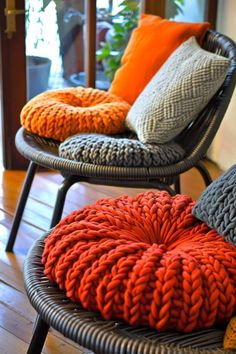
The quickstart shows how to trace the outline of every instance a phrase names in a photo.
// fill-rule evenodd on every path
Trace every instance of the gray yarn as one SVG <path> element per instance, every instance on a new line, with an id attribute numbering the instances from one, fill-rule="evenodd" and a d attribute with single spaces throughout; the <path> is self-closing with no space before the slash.
<path id="1" fill-rule="evenodd" d="M 133 135 L 122 135 L 110 136 L 98 134 L 78 134 L 67 139 L 59 146 L 59 154 L 61 157 L 77 161 L 99 165 L 113 166 L 136 167 L 165 166 L 179 161 L 185 154 L 184 150 L 176 142 L 170 142 L 166 144 L 145 144 L 141 142 Z"/>
<path id="2" fill-rule="evenodd" d="M 226 240 L 236 245 L 236 165 L 233 165 L 227 172 L 211 183 L 201 195 L 192 212 L 194 216 L 203 221 L 210 227 L 216 230 L 220 234 L 225 237 Z"/>

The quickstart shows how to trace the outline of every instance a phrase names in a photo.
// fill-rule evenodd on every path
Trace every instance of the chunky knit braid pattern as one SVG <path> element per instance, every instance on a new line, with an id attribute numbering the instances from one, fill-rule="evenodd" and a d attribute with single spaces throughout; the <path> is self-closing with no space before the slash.
<path id="1" fill-rule="evenodd" d="M 69 159 L 82 162 L 101 165 L 112 166 L 139 167 L 162 166 L 177 162 L 183 157 L 185 153 L 181 146 L 174 142 L 163 144 L 145 144 L 136 139 L 130 134 L 115 136 L 114 137 L 96 134 L 78 134 L 67 139 L 59 145 L 59 156 Z"/>
<path id="2" fill-rule="evenodd" d="M 207 225 L 197 220 L 191 213 L 194 204 L 190 197 L 182 195 L 171 196 L 166 192 L 147 192 L 134 197 L 122 196 L 116 199 L 102 199 L 95 204 L 81 209 L 64 218 L 54 229 L 46 240 L 42 260 L 45 267 L 45 273 L 49 279 L 58 283 L 61 289 L 65 289 L 68 297 L 81 303 L 83 307 L 89 310 L 98 310 L 105 319 L 123 319 L 131 325 L 147 325 L 158 330 L 171 329 L 186 332 L 210 327 L 228 320 L 236 310 L 236 248 L 224 240 L 216 231 L 209 229 Z"/>
<path id="3" fill-rule="evenodd" d="M 236 245 L 236 204 L 235 200 L 236 190 L 236 165 L 233 165 L 230 169 L 223 174 L 211 183 L 204 191 L 193 209 L 193 215 L 204 222 L 210 227 L 215 229 L 220 234 L 225 237 L 226 240 Z"/>
<path id="4" fill-rule="evenodd" d="M 125 130 L 124 120 L 130 108 L 129 104 L 117 96 L 101 90 L 89 88 L 78 87 L 76 88 L 68 88 L 57 90 L 47 91 L 37 96 L 28 102 L 21 111 L 21 122 L 25 129 L 33 133 L 43 137 L 50 138 L 60 141 L 64 141 L 68 137 L 74 134 L 82 132 L 93 132 L 111 134 L 121 133 Z"/>

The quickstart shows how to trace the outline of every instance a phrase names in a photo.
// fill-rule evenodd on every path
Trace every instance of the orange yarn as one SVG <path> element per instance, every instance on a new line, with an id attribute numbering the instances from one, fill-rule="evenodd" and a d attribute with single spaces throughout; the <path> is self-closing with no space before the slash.
<path id="1" fill-rule="evenodd" d="M 83 132 L 111 134 L 121 133 L 125 130 L 124 120 L 131 106 L 118 96 L 101 90 L 89 88 L 78 87 L 76 88 L 69 88 L 44 92 L 31 100 L 23 107 L 21 114 L 21 124 L 29 131 L 40 136 L 50 138 L 61 141 L 74 134 Z"/>
<path id="2" fill-rule="evenodd" d="M 210 327 L 216 323 L 228 320 L 236 310 L 236 248 L 224 240 L 216 231 L 209 229 L 207 225 L 195 219 L 191 212 L 194 203 L 190 197 L 182 195 L 171 196 L 166 192 L 149 192 L 133 197 L 123 196 L 116 199 L 101 199 L 94 205 L 84 207 L 63 219 L 54 229 L 46 240 L 42 261 L 45 266 L 45 274 L 52 280 L 57 282 L 61 289 L 65 289 L 68 297 L 81 303 L 88 310 L 99 310 L 105 319 L 117 318 L 122 319 L 133 325 L 148 325 L 158 330 L 173 329 L 186 332 Z"/>
<path id="3" fill-rule="evenodd" d="M 234 316 L 230 321 L 228 325 L 225 333 L 224 342 L 224 348 L 227 349 L 231 349 L 236 350 L 236 317 Z"/>

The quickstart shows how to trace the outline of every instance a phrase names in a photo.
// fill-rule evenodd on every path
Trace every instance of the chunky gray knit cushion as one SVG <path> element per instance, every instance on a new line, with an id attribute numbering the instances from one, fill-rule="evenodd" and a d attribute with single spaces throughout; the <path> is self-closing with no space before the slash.
<path id="1" fill-rule="evenodd" d="M 236 165 L 234 165 L 224 174 L 210 184 L 202 194 L 192 211 L 193 215 L 204 222 L 210 227 L 216 229 L 218 233 L 225 237 L 226 240 L 236 245 Z"/>
<path id="2" fill-rule="evenodd" d="M 217 91 L 224 81 L 229 65 L 229 60 L 221 56 L 203 50 L 197 43 L 195 37 L 191 38 L 178 47 L 152 79 L 137 99 L 131 108 L 126 118 L 126 123 L 129 129 L 136 132 L 140 141 L 148 143 L 164 143 L 170 141 L 176 136 L 192 121 L 193 121 Z"/>
<path id="3" fill-rule="evenodd" d="M 185 154 L 183 149 L 177 144 L 173 142 L 164 145 L 150 144 L 144 144 L 131 135 L 108 136 L 99 134 L 78 134 L 67 139 L 59 146 L 59 155 L 64 158 L 99 165 L 113 166 L 136 167 L 164 166 L 179 161 Z"/>

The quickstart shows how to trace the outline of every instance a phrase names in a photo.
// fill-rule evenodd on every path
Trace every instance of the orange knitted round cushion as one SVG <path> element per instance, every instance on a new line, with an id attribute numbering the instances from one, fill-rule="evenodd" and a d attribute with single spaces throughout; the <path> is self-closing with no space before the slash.
<path id="1" fill-rule="evenodd" d="M 149 192 L 133 197 L 123 196 L 116 199 L 101 199 L 94 205 L 84 207 L 63 219 L 54 229 L 46 240 L 42 261 L 45 266 L 45 274 L 52 280 L 58 283 L 61 289 L 65 289 L 68 297 L 81 303 L 83 307 L 89 310 L 99 310 L 105 319 L 119 318 L 126 321 L 131 325 L 148 325 L 158 330 L 173 329 L 186 332 L 210 327 L 228 320 L 236 310 L 236 248 L 227 242 L 215 231 L 193 217 L 191 211 L 194 204 L 190 197 L 182 195 L 171 196 L 166 192 Z"/>
<path id="2" fill-rule="evenodd" d="M 113 94 L 101 90 L 89 88 L 78 87 L 76 88 L 68 88 L 44 92 L 31 100 L 23 107 L 21 114 L 21 124 L 29 131 L 43 137 L 52 138 L 56 140 L 63 141 L 68 137 L 74 134 L 84 132 L 114 134 L 125 131 L 124 120 L 131 106 L 121 98 Z"/>

